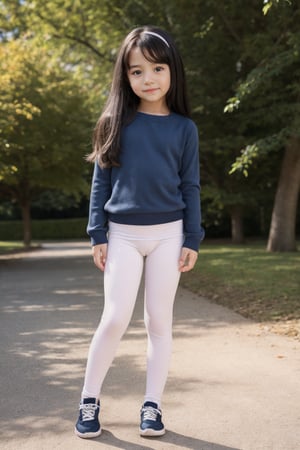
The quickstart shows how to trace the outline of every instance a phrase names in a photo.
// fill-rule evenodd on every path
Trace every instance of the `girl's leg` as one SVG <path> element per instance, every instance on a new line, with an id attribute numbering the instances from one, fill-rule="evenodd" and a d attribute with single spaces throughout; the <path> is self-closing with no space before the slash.
<path id="1" fill-rule="evenodd" d="M 104 276 L 104 287 L 105 301 L 103 314 L 99 325 L 92 340 L 89 351 L 84 385 L 82 393 L 83 398 L 93 397 L 98 398 L 101 390 L 102 384 L 115 355 L 120 340 L 127 328 L 132 315 L 142 274 L 143 266 L 143 257 L 138 251 L 132 243 L 117 237 L 111 235 L 109 242 L 107 259 Z"/>
<path id="2" fill-rule="evenodd" d="M 145 266 L 145 323 L 148 335 L 147 362 L 147 377 L 145 401 L 151 401 L 160 405 L 163 391 L 166 383 L 171 353 L 172 339 L 173 304 L 180 277 L 180 273 L 178 269 L 178 265 L 182 244 L 182 236 L 177 236 L 166 240 L 162 240 L 154 250 L 147 256 Z"/>

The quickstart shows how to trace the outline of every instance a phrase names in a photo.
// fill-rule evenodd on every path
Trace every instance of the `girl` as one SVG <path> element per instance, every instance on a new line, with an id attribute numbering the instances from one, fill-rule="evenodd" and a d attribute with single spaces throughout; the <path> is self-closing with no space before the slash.
<path id="1" fill-rule="evenodd" d="M 94 148 L 88 159 L 95 163 L 91 192 L 89 221 L 87 230 L 93 246 L 93 257 L 96 265 L 104 274 L 105 301 L 103 314 L 90 346 L 78 420 L 74 432 L 82 438 L 97 437 L 101 432 L 99 417 L 101 386 L 113 359 L 119 343 L 130 322 L 143 270 L 145 268 L 145 285 L 144 318 L 148 338 L 146 391 L 141 412 L 140 435 L 145 436 L 159 436 L 165 433 L 160 406 L 167 375 L 171 352 L 173 304 L 181 272 L 186 272 L 193 268 L 197 258 L 199 246 L 204 235 L 200 217 L 198 136 L 196 127 L 189 117 L 184 71 L 181 58 L 170 36 L 163 30 L 148 26 L 135 29 L 125 38 L 116 61 L 109 98 L 96 126 L 94 134 Z"/>

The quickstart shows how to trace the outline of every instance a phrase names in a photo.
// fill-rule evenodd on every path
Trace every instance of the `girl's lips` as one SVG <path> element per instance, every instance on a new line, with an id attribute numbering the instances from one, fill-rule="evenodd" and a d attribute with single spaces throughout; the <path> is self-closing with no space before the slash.
<path id="1" fill-rule="evenodd" d="M 146 93 L 151 93 L 156 91 L 159 89 L 157 88 L 152 88 L 148 89 L 142 91 Z"/>

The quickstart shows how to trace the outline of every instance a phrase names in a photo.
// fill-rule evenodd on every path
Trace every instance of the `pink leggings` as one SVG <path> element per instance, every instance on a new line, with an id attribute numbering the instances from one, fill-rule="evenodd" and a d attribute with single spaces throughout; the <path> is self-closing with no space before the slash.
<path id="1" fill-rule="evenodd" d="M 143 271 L 145 270 L 144 320 L 148 336 L 147 357 L 147 376 L 145 401 L 152 401 L 160 405 L 167 377 L 171 353 L 172 341 L 172 325 L 174 300 L 180 276 L 178 265 L 183 239 L 182 220 L 156 225 L 146 225 L 140 226 L 109 223 L 109 239 L 107 259 L 104 275 L 104 290 L 105 298 L 104 309 L 100 323 L 95 333 L 90 346 L 82 397 L 100 397 L 102 384 L 115 355 L 120 341 L 128 326 L 131 319 Z"/>

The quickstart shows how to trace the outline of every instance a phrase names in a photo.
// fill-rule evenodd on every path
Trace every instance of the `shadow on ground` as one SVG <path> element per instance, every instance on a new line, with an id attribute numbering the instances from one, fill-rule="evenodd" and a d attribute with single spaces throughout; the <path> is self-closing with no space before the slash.
<path id="1" fill-rule="evenodd" d="M 178 446 L 179 449 L 206 450 L 242 450 L 236 448 L 230 447 L 208 442 L 202 440 L 187 436 L 183 435 L 170 431 L 168 431 L 165 436 L 159 438 L 159 441 Z M 102 444 L 106 444 L 107 446 L 125 450 L 153 450 L 153 448 L 150 441 L 157 440 L 157 438 L 144 438 L 145 444 L 141 445 L 131 442 L 117 438 L 114 434 L 106 430 L 103 430 L 102 434 L 97 440 Z"/>
<path id="2" fill-rule="evenodd" d="M 94 268 L 90 256 L 59 257 L 11 260 L 1 262 L 1 314 L 0 318 L 1 342 L 1 398 L 5 407 L 0 409 L 0 418 L 8 440 L 21 435 L 25 438 L 35 432 L 45 430 L 55 433 L 65 433 L 67 420 L 74 418 L 74 402 L 77 402 L 83 379 L 87 350 L 92 336 L 100 317 L 103 303 L 102 286 L 102 275 Z M 105 387 L 107 396 L 117 399 L 124 393 L 124 383 L 126 383 L 126 395 L 138 391 L 143 392 L 145 375 L 144 369 L 137 361 L 135 355 L 128 354 L 117 357 L 111 370 Z M 203 333 L 209 327 L 225 326 L 223 320 L 217 317 L 210 320 L 186 311 L 181 317 L 176 317 L 175 309 L 176 325 L 175 337 L 179 337 L 184 334 Z M 181 435 L 170 431 L 161 440 L 179 447 L 201 450 L 224 450 L 230 448 Z M 137 303 L 132 322 L 123 340 L 145 341 L 145 333 L 142 317 L 142 302 L 140 298 Z M 147 440 L 142 446 L 121 440 L 105 429 L 101 438 L 101 444 L 106 443 L 107 446 L 131 450 L 144 449 L 152 449 L 151 442 Z M 179 380 L 171 379 L 168 385 L 168 392 L 178 389 Z M 199 383 L 199 379 L 187 379 L 181 389 L 190 389 L 191 384 Z"/>

